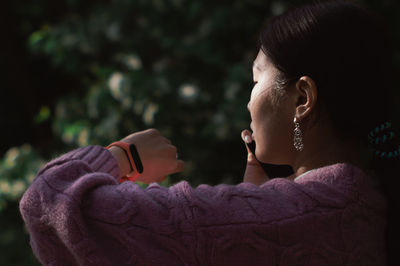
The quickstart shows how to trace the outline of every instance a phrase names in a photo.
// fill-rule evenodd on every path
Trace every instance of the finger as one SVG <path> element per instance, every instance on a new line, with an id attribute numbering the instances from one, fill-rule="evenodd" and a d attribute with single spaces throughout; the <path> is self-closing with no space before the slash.
<path id="1" fill-rule="evenodd" d="M 166 144 L 172 145 L 172 142 L 168 139 L 164 137 L 163 138 L 165 143 L 168 143 Z"/>
<path id="2" fill-rule="evenodd" d="M 250 148 L 249 145 L 254 145 L 253 140 L 251 136 L 252 135 L 251 131 L 250 131 L 246 129 L 241 132 L 241 135 L 242 139 L 245 143 L 246 148 L 248 153 L 247 160 L 247 164 L 250 165 L 259 165 L 259 163 L 254 154 Z"/>
<path id="3" fill-rule="evenodd" d="M 148 133 L 154 135 L 161 135 L 161 134 L 158 130 L 154 128 L 149 128 L 151 129 L 148 129 L 144 131 L 141 132 Z"/>
<path id="4" fill-rule="evenodd" d="M 172 145 L 173 144 L 168 144 L 168 149 L 171 154 L 175 156 L 176 156 L 177 152 L 177 150 L 176 146 Z"/>
<path id="5" fill-rule="evenodd" d="M 251 145 L 251 142 L 250 144 L 246 143 L 245 144 L 248 154 L 253 154 L 253 152 L 250 148 L 249 145 Z"/>
<path id="6" fill-rule="evenodd" d="M 178 151 L 176 147 L 177 146 L 175 146 L 168 144 L 167 143 L 166 152 L 166 156 L 168 156 L 168 158 L 173 159 L 171 158 L 175 159 L 178 159 Z"/>
<path id="7" fill-rule="evenodd" d="M 247 150 L 248 148 L 247 164 L 250 165 L 259 165 L 259 163 L 255 156 L 254 155 L 249 149 L 246 144 Z"/>
<path id="8" fill-rule="evenodd" d="M 251 134 L 250 130 L 246 129 L 242 131 L 241 134 L 242 139 L 245 143 L 249 143 L 253 140 L 251 138 Z"/>
<path id="9" fill-rule="evenodd" d="M 251 143 L 253 140 L 251 135 L 253 134 L 248 130 L 246 129 L 247 130 L 243 130 L 241 133 L 242 140 L 246 143 Z"/>
<path id="10" fill-rule="evenodd" d="M 174 173 L 183 172 L 185 167 L 185 164 L 183 160 L 177 160 L 176 163 L 176 167 L 174 171 Z"/>
<path id="11" fill-rule="evenodd" d="M 253 140 L 251 136 L 251 132 L 248 130 L 243 130 L 241 133 L 242 140 L 244 141 L 248 154 L 252 154 L 253 153 L 250 148 L 249 145 L 253 144 L 254 146 Z"/>

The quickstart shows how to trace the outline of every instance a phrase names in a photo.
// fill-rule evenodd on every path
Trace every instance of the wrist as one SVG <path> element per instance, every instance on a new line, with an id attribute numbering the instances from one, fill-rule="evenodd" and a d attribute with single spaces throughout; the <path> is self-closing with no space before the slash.
<path id="1" fill-rule="evenodd" d="M 108 149 L 116 159 L 118 163 L 120 170 L 120 177 L 123 177 L 127 175 L 131 172 L 131 169 L 129 161 L 123 149 L 117 146 L 113 146 L 109 148 Z"/>

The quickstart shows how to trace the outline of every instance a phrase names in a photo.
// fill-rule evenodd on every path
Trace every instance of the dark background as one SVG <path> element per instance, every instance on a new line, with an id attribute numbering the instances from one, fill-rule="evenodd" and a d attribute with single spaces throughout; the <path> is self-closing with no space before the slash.
<path id="1" fill-rule="evenodd" d="M 106 145 L 133 132 L 151 127 L 157 128 L 178 147 L 180 156 L 186 161 L 186 172 L 168 178 L 162 185 L 168 186 L 186 178 L 194 187 L 201 183 L 215 184 L 240 182 L 244 170 L 246 155 L 239 133 L 249 126 L 249 116 L 246 107 L 252 86 L 251 65 L 257 51 L 256 45 L 257 33 L 265 19 L 303 1 L 227 0 L 220 1 L 186 0 L 88 1 L 66 0 L 55 1 L 43 0 L 31 1 L 4 1 L 0 10 L 1 40 L 0 44 L 1 80 L 0 114 L 1 118 L 0 213 L 0 265 L 37 265 L 30 249 L 29 240 L 18 211 L 18 201 L 38 170 L 46 161 L 68 150 L 90 144 Z M 396 48 L 400 42 L 400 5 L 398 1 L 365 0 L 361 2 L 384 16 L 390 25 Z M 398 68 L 400 64 L 400 54 L 398 48 L 394 60 Z"/>

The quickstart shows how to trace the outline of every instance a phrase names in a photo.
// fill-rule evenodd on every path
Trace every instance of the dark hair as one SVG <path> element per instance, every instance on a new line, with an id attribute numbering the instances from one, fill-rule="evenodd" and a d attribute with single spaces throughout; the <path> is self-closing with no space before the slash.
<path id="1" fill-rule="evenodd" d="M 368 144 L 368 133 L 373 129 L 386 121 L 390 121 L 394 115 L 394 80 L 393 49 L 388 27 L 382 18 L 354 2 L 341 0 L 335 1 L 319 1 L 290 9 L 278 16 L 272 17 L 263 28 L 259 36 L 260 47 L 280 72 L 278 84 L 288 84 L 303 76 L 310 76 L 317 84 L 319 108 L 323 106 L 338 135 L 343 138 L 358 141 Z M 399 158 L 381 159 L 376 156 L 370 164 L 380 178 L 381 188 L 389 200 L 389 215 L 393 216 L 395 205 L 394 179 L 400 173 L 398 168 Z M 389 231 L 393 226 L 393 217 L 389 216 Z"/>

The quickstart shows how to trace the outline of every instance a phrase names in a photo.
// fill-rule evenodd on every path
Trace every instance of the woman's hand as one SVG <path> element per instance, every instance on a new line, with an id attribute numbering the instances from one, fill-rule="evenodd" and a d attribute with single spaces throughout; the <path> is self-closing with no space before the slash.
<path id="1" fill-rule="evenodd" d="M 245 182 L 252 183 L 256 185 L 260 185 L 264 183 L 270 179 L 268 177 L 257 160 L 255 156 L 250 150 L 247 144 L 251 143 L 253 140 L 251 136 L 251 132 L 248 130 L 243 130 L 241 134 L 242 139 L 245 143 L 248 154 L 247 159 L 247 163 L 245 173 L 243 178 L 243 182 Z"/>
<path id="2" fill-rule="evenodd" d="M 133 143 L 136 147 L 143 165 L 143 172 L 136 180 L 148 184 L 154 182 L 160 182 L 164 180 L 167 175 L 184 171 L 184 162 L 177 159 L 177 148 L 171 144 L 171 142 L 160 134 L 160 132 L 155 129 L 150 129 L 134 133 L 120 140 L 129 143 Z M 127 175 L 130 171 L 129 161 L 123 151 L 118 147 L 113 146 L 109 149 L 118 161 L 120 167 L 121 177 Z"/>

